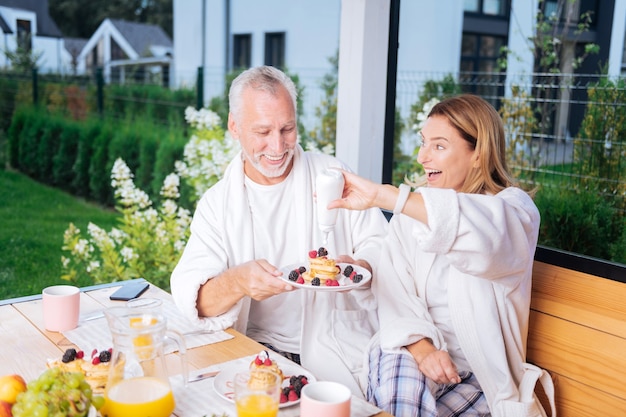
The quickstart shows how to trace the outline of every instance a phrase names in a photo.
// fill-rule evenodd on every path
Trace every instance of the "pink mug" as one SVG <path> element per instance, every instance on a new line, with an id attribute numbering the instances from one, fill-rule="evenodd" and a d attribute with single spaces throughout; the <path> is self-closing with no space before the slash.
<path id="1" fill-rule="evenodd" d="M 307 384 L 302 388 L 300 402 L 300 417 L 350 417 L 351 400 L 352 394 L 349 388 L 339 383 L 328 381 L 318 381 Z"/>
<path id="2" fill-rule="evenodd" d="M 76 328 L 79 320 L 80 300 L 80 288 L 69 285 L 56 285 L 45 288 L 42 292 L 42 298 L 44 321 L 45 330 L 59 332 L 69 330 Z"/>

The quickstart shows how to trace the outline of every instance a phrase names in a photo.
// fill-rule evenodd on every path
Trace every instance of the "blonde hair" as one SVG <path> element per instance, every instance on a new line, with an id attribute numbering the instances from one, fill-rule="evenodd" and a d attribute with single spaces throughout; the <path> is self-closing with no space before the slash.
<path id="1" fill-rule="evenodd" d="M 436 104 L 431 110 L 427 117 L 438 116 L 444 116 L 466 142 L 467 140 L 469 148 L 477 151 L 478 156 L 476 169 L 471 170 L 459 191 L 464 193 L 487 194 L 495 194 L 508 187 L 518 185 L 508 171 L 506 159 L 506 147 L 503 123 L 499 115 L 492 105 L 480 97 L 469 94 L 462 94 L 444 100 Z M 423 185 L 421 180 L 411 185 Z"/>

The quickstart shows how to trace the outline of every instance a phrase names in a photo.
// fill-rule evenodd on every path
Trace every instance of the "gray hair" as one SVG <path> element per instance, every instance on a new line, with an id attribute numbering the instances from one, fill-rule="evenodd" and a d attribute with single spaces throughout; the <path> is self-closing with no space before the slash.
<path id="1" fill-rule="evenodd" d="M 273 95 L 277 95 L 277 87 L 282 86 L 287 90 L 292 100 L 295 114 L 297 115 L 297 90 L 293 81 L 283 72 L 275 67 L 267 66 L 258 66 L 246 70 L 236 77 L 232 82 L 229 93 L 229 101 L 230 111 L 235 119 L 238 120 L 240 115 L 242 104 L 242 97 L 243 93 L 246 88 L 251 88 L 268 92 Z"/>

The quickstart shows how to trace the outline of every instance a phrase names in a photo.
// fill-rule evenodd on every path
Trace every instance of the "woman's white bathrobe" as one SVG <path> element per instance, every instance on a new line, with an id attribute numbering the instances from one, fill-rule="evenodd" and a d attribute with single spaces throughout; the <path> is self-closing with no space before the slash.
<path id="1" fill-rule="evenodd" d="M 243 163 L 239 154 L 229 165 L 222 180 L 207 191 L 198 204 L 191 226 L 191 235 L 183 254 L 171 277 L 171 291 L 177 306 L 189 318 L 204 328 L 219 330 L 233 327 L 242 333 L 246 333 L 250 302 L 247 296 L 227 312 L 217 317 L 199 318 L 196 303 L 199 288 L 209 279 L 232 267 L 254 259 L 251 216 L 244 187 Z M 339 381 L 349 386 L 354 393 L 362 396 L 359 381 L 366 373 L 363 360 L 366 346 L 378 328 L 375 298 L 369 288 L 342 293 L 299 290 L 302 300 L 301 363 L 318 378 Z M 329 166 L 346 168 L 336 159 L 328 155 L 305 152 L 297 145 L 291 174 L 297 191 L 293 198 L 299 200 L 298 221 L 293 226 L 294 233 L 290 237 L 279 236 L 275 239 L 289 239 L 289 243 L 299 247 L 300 259 L 293 259 L 290 263 L 303 262 L 310 250 L 317 247 L 323 238 L 317 226 L 313 195 L 316 174 Z M 387 221 L 379 209 L 363 211 L 339 210 L 334 234 L 336 247 L 333 253 L 350 255 L 357 259 L 365 259 L 374 267 L 380 253 L 380 246 L 387 229 Z"/>
<path id="2" fill-rule="evenodd" d="M 425 271 L 421 276 L 437 279 L 427 273 L 437 256 L 445 257 L 450 266 L 448 280 L 448 303 L 452 324 L 462 350 L 485 394 L 493 416 L 499 417 L 541 415 L 542 411 L 532 393 L 534 382 L 521 399 L 518 388 L 526 369 L 525 358 L 531 291 L 532 268 L 541 215 L 530 197 L 520 189 L 511 187 L 494 196 L 458 193 L 453 190 L 426 187 L 418 189 L 424 199 L 428 215 L 428 226 L 404 215 L 396 215 L 391 220 L 389 234 L 379 266 L 378 278 L 373 285 L 379 302 L 380 344 L 384 351 L 408 351 L 400 349 L 425 337 L 431 339 L 437 348 L 445 349 L 446 345 L 441 333 L 434 325 L 424 302 L 426 281 L 414 279 L 417 269 Z"/>

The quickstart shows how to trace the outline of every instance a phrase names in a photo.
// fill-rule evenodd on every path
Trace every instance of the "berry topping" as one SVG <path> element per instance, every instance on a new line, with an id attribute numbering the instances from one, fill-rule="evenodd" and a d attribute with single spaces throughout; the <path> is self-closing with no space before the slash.
<path id="1" fill-rule="evenodd" d="M 328 252 L 325 247 L 320 247 L 317 252 L 318 256 L 321 257 L 328 256 Z"/>
<path id="2" fill-rule="evenodd" d="M 97 349 L 93 349 L 92 353 L 91 354 L 91 358 L 93 358 L 98 354 L 98 350 Z"/>
<path id="3" fill-rule="evenodd" d="M 92 360 L 92 364 L 94 365 L 98 365 L 101 362 L 99 356 L 95 356 Z"/>
<path id="4" fill-rule="evenodd" d="M 320 286 L 321 282 L 319 278 L 317 277 L 316 277 L 311 281 L 311 285 L 314 286 Z"/>
<path id="5" fill-rule="evenodd" d="M 354 278 L 357 274 L 357 272 L 356 271 L 352 271 L 350 275 L 349 276 L 350 279 L 354 280 Z"/>
<path id="6" fill-rule="evenodd" d="M 288 402 L 288 398 L 286 393 L 285 395 L 285 391 L 283 390 L 280 395 L 280 404 Z M 286 388 L 287 390 L 289 389 L 287 388 Z"/>
<path id="7" fill-rule="evenodd" d="M 255 359 L 255 365 L 260 366 L 263 364 L 263 361 L 258 355 Z"/>
<path id="8" fill-rule="evenodd" d="M 362 281 L 363 277 L 361 274 L 356 274 L 353 278 L 353 283 L 358 283 Z"/>
<path id="9" fill-rule="evenodd" d="M 343 275 L 347 277 L 350 277 L 350 275 L 353 271 L 353 269 L 352 265 L 347 265 L 349 266 L 346 266 L 343 272 Z"/>
<path id="10" fill-rule="evenodd" d="M 298 279 L 299 273 L 297 270 L 294 270 L 290 271 L 288 278 L 291 281 L 296 281 Z"/>
<path id="11" fill-rule="evenodd" d="M 301 276 L 299 276 L 296 282 L 296 283 L 300 284 L 304 284 L 305 282 L 303 277 Z"/>
<path id="12" fill-rule="evenodd" d="M 288 401 L 297 401 L 299 398 L 298 394 L 294 391 L 296 390 L 290 390 L 288 396 Z"/>
<path id="13" fill-rule="evenodd" d="M 84 357 L 84 353 L 81 349 L 80 351 L 77 351 L 76 356 L 77 359 L 82 359 Z"/>
<path id="14" fill-rule="evenodd" d="M 306 267 L 302 266 L 301 265 L 298 269 L 299 273 L 301 274 L 305 272 L 306 272 Z"/>
<path id="15" fill-rule="evenodd" d="M 109 362 L 111 359 L 111 352 L 108 351 L 110 350 L 103 350 L 105 351 L 101 351 L 98 357 L 100 362 L 105 363 L 105 362 Z"/>
<path id="16" fill-rule="evenodd" d="M 325 285 L 328 286 L 340 286 L 339 282 L 337 280 L 333 279 L 328 279 Z"/>
<path id="17" fill-rule="evenodd" d="M 309 258 L 316 258 L 318 254 L 318 252 L 314 250 L 310 250 L 312 251 L 309 251 Z"/>
<path id="18" fill-rule="evenodd" d="M 66 350 L 63 355 L 62 360 L 63 363 L 67 363 L 73 361 L 76 357 L 77 352 L 74 348 L 70 348 Z"/>
<path id="19" fill-rule="evenodd" d="M 265 359 L 263 363 L 266 366 L 270 366 L 272 365 L 272 361 L 269 357 Z"/>

